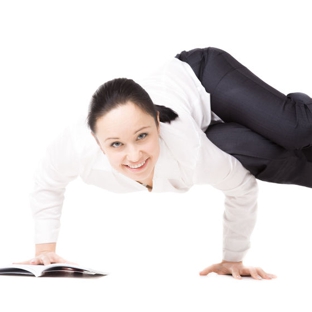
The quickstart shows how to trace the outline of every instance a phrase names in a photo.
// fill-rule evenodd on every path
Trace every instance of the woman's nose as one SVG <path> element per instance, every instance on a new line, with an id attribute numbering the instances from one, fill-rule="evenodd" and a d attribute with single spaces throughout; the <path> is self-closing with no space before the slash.
<path id="1" fill-rule="evenodd" d="M 129 147 L 127 150 L 127 160 L 131 161 L 132 162 L 136 162 L 140 160 L 141 156 L 141 152 L 138 148 L 134 147 Z"/>

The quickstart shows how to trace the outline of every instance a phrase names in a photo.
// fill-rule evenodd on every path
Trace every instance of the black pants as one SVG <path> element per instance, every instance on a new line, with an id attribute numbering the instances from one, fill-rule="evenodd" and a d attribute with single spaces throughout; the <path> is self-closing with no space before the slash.
<path id="1" fill-rule="evenodd" d="M 294 184 L 312 187 L 312 99 L 304 93 L 293 93 L 286 96 L 273 88 L 260 79 L 226 52 L 219 49 L 209 47 L 204 49 L 197 49 L 182 52 L 175 57 L 189 64 L 211 97 L 211 109 L 225 122 L 213 124 L 206 130 L 207 137 L 221 149 L 237 158 L 256 178 L 264 181 L 287 184 Z"/>

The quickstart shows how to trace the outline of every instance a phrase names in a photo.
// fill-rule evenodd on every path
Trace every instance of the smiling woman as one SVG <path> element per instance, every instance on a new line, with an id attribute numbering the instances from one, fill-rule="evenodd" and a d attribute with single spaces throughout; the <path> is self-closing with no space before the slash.
<path id="1" fill-rule="evenodd" d="M 155 106 L 152 100 L 146 91 L 138 84 L 131 79 L 119 78 L 107 82 L 100 87 L 93 96 L 90 106 L 90 110 L 88 116 L 88 124 L 96 141 L 112 166 L 115 170 L 136 181 L 146 186 L 150 190 L 152 190 L 154 169 L 159 156 L 159 122 L 163 120 L 163 116 L 169 122 L 177 117 L 177 114 L 169 108 L 161 106 Z"/>
<path id="2" fill-rule="evenodd" d="M 243 275 L 249 275 L 256 279 L 275 277 L 259 268 L 246 267 L 241 263 L 250 246 L 250 237 L 256 221 L 257 205 L 257 185 L 255 176 L 272 182 L 289 183 L 312 186 L 311 140 L 312 132 L 311 100 L 307 95 L 295 94 L 286 97 L 263 82 L 225 52 L 214 48 L 206 48 L 182 53 L 167 63 L 164 67 L 142 82 L 142 87 L 131 79 L 119 78 L 104 83 L 93 95 L 87 119 L 67 129 L 50 147 L 35 176 L 36 185 L 31 201 L 36 227 L 36 257 L 28 262 L 35 264 L 65 261 L 55 253 L 60 224 L 61 209 L 67 184 L 78 176 L 86 183 L 95 185 L 116 193 L 141 191 L 162 192 L 185 192 L 195 185 L 204 184 L 211 185 L 223 192 L 225 196 L 223 259 L 220 263 L 212 265 L 201 271 L 202 276 L 210 273 L 229 274 L 238 280 Z M 276 130 L 282 130 L 283 137 Z M 286 162 L 287 170 L 283 169 Z"/>
<path id="3" fill-rule="evenodd" d="M 153 183 L 153 176 L 154 168 L 158 159 L 160 147 L 159 146 L 159 124 L 155 122 L 154 118 L 150 115 L 141 110 L 138 106 L 131 102 L 127 102 L 122 105 L 119 105 L 98 119 L 96 123 L 96 132 L 93 134 L 102 151 L 107 157 L 112 167 L 129 178 L 148 186 L 152 187 Z"/>

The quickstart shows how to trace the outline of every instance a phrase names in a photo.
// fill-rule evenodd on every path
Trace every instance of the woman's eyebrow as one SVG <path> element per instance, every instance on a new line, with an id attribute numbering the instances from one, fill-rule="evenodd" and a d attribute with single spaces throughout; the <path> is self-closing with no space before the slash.
<path id="1" fill-rule="evenodd" d="M 103 141 L 106 142 L 108 140 L 117 140 L 120 138 L 116 137 L 111 137 L 107 138 Z"/>
<path id="2" fill-rule="evenodd" d="M 151 126 L 146 126 L 142 127 L 133 133 L 135 134 L 147 128 L 151 128 Z"/>
<path id="3" fill-rule="evenodd" d="M 150 128 L 152 127 L 150 126 L 144 126 L 140 128 L 133 133 L 135 134 L 145 129 Z M 108 140 L 118 140 L 121 138 L 117 137 L 108 137 L 110 138 L 106 138 L 104 142 Z"/>

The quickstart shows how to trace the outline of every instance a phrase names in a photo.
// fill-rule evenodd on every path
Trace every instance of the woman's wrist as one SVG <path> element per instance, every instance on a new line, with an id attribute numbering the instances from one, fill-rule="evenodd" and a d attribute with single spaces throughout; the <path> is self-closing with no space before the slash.
<path id="1" fill-rule="evenodd" d="M 35 255 L 37 256 L 45 252 L 55 252 L 56 250 L 56 243 L 45 243 L 43 244 L 36 244 L 35 249 Z"/>

